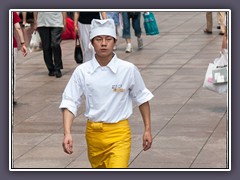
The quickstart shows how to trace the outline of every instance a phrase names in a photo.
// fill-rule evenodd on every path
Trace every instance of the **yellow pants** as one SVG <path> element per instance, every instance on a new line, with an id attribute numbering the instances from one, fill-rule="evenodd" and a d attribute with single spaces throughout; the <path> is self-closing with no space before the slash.
<path id="1" fill-rule="evenodd" d="M 117 123 L 95 123 L 88 120 L 86 131 L 86 139 L 88 147 L 88 157 L 91 164 L 92 168 L 127 168 L 130 155 L 131 145 L 131 132 L 128 120 L 123 120 Z"/>

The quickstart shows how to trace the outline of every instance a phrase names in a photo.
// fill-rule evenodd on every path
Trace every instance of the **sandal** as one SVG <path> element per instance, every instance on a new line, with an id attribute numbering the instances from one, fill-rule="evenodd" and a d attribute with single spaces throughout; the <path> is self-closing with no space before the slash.
<path id="1" fill-rule="evenodd" d="M 208 34 L 212 34 L 212 31 L 210 31 L 206 29 L 202 30 L 204 31 L 204 33 Z"/>

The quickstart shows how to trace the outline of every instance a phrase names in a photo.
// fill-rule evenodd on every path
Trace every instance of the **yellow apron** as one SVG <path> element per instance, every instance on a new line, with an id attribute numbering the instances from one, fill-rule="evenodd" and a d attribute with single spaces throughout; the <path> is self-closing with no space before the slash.
<path id="1" fill-rule="evenodd" d="M 89 121 L 87 122 L 86 133 L 86 139 L 88 147 L 88 157 L 91 164 L 92 168 L 127 168 L 130 155 L 131 145 L 131 132 L 128 120 L 123 120 L 117 123 L 97 123 Z"/>

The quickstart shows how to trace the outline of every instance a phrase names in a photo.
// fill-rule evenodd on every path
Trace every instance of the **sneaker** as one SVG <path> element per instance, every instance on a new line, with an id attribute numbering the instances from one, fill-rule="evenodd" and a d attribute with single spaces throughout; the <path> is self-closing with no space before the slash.
<path id="1" fill-rule="evenodd" d="M 55 72 L 56 78 L 58 78 L 62 77 L 62 74 L 60 70 L 56 70 Z"/>
<path id="2" fill-rule="evenodd" d="M 138 40 L 138 48 L 141 49 L 143 48 L 143 42 L 142 38 L 138 38 L 137 42 Z"/>
<path id="3" fill-rule="evenodd" d="M 131 53 L 132 52 L 132 48 L 131 44 L 127 44 L 127 46 L 125 52 L 127 53 Z"/>
<path id="4" fill-rule="evenodd" d="M 116 44 L 113 48 L 113 50 L 116 50 L 117 48 Z"/>

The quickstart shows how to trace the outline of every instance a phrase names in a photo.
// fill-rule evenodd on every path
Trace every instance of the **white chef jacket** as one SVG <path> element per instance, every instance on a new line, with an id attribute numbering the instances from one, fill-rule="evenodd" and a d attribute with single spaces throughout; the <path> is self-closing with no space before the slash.
<path id="1" fill-rule="evenodd" d="M 96 122 L 116 123 L 121 120 L 129 118 L 132 113 L 132 100 L 136 102 L 138 106 L 142 104 L 153 98 L 153 94 L 146 88 L 143 80 L 141 76 L 139 71 L 135 65 L 129 62 L 119 59 L 115 54 L 112 59 L 107 66 L 100 66 L 95 57 L 91 60 L 78 66 L 74 71 L 63 93 L 62 97 L 62 101 L 59 108 L 66 108 L 76 116 L 77 115 L 77 111 L 81 104 L 81 96 L 84 95 L 86 100 L 86 105 L 85 116 L 90 120 Z"/>

